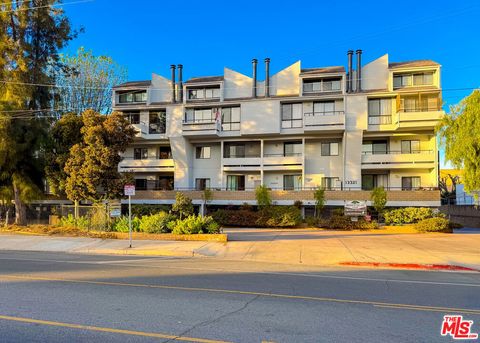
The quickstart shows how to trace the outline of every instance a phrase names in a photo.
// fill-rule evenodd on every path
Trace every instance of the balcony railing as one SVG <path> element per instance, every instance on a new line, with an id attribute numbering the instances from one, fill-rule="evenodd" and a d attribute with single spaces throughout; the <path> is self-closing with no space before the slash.
<path id="1" fill-rule="evenodd" d="M 306 116 L 304 117 L 319 116 L 327 116 L 340 115 L 344 115 L 344 111 L 343 110 L 339 110 L 337 111 L 330 111 L 312 112 L 308 112 L 304 114 Z"/>
<path id="2" fill-rule="evenodd" d="M 189 125 L 187 124 L 215 124 L 216 122 L 217 121 L 213 118 L 210 118 L 206 119 L 197 119 L 189 120 L 185 120 L 184 119 L 183 124 Z"/>
<path id="3" fill-rule="evenodd" d="M 397 112 L 428 112 L 441 111 L 441 106 L 431 105 L 429 106 L 425 106 L 405 107 L 400 107 Z"/>
<path id="4" fill-rule="evenodd" d="M 408 152 L 406 151 L 401 151 L 389 150 L 387 151 L 363 151 L 362 154 L 365 155 L 377 155 L 404 154 L 430 154 L 434 152 L 433 150 L 412 150 Z"/>
<path id="5" fill-rule="evenodd" d="M 368 118 L 368 124 L 371 125 L 385 125 L 392 124 L 392 115 L 369 115 Z"/>
<path id="6" fill-rule="evenodd" d="M 145 184 L 137 184 L 136 186 L 136 190 L 143 191 L 150 190 L 165 191 L 169 191 L 174 190 L 174 186 L 173 181 L 165 180 L 147 180 Z"/>
<path id="7" fill-rule="evenodd" d="M 227 154 L 229 155 L 224 155 L 224 158 L 259 158 L 261 157 L 260 154 Z"/>
<path id="8" fill-rule="evenodd" d="M 302 156 L 302 153 L 277 153 L 275 154 L 264 154 L 264 157 L 287 157 L 298 156 Z"/>

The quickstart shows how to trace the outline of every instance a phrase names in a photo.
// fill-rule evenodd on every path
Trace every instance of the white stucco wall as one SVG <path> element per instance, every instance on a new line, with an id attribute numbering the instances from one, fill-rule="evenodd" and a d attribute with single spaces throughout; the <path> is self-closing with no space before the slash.
<path id="1" fill-rule="evenodd" d="M 280 133 L 280 100 L 263 100 L 251 101 L 243 103 L 241 107 L 241 116 L 242 120 L 241 127 L 241 135 L 275 133 Z"/>
<path id="2" fill-rule="evenodd" d="M 246 98 L 252 96 L 252 88 L 253 80 L 252 78 L 228 68 L 224 68 L 224 99 L 233 98 Z"/>

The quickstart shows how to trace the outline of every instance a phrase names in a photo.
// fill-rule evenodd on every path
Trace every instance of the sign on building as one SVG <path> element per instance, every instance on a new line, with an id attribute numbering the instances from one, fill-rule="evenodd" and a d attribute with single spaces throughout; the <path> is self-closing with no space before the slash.
<path id="1" fill-rule="evenodd" d="M 354 200 L 350 201 L 345 201 L 344 208 L 344 215 L 346 216 L 357 217 L 361 217 L 366 215 L 367 213 L 367 206 L 366 201 L 363 201 Z"/>
<path id="2" fill-rule="evenodd" d="M 135 196 L 135 185 L 125 185 L 124 188 L 124 195 L 127 196 Z"/>

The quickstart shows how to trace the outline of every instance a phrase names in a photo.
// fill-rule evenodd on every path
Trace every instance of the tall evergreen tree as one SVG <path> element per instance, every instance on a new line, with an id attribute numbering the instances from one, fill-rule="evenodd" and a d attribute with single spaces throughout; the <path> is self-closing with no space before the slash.
<path id="1" fill-rule="evenodd" d="M 43 179 L 44 162 L 43 155 L 43 147 L 49 122 L 52 88 L 45 85 L 55 84 L 55 80 L 49 71 L 61 67 L 58 52 L 77 34 L 71 30 L 69 20 L 57 6 L 61 2 L 57 0 L 34 0 L 30 1 L 13 1 L 0 4 L 0 185 L 5 189 L 11 188 L 15 205 L 16 221 L 18 225 L 26 225 L 26 203 L 40 196 Z"/>

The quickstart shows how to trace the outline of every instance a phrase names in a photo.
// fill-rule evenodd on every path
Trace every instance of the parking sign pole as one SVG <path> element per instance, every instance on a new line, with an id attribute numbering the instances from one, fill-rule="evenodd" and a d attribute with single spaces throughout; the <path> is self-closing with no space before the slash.
<path id="1" fill-rule="evenodd" d="M 132 248 L 132 226 L 131 209 L 131 195 L 128 196 L 129 200 L 129 247 Z"/>

